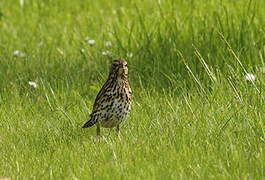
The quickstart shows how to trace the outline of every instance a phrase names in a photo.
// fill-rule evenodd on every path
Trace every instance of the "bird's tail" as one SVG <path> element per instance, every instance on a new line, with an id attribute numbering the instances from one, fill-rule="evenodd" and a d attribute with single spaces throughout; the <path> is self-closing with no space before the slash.
<path id="1" fill-rule="evenodd" d="M 83 128 L 87 128 L 92 126 L 97 122 L 93 119 L 91 119 L 85 123 L 82 127 Z"/>

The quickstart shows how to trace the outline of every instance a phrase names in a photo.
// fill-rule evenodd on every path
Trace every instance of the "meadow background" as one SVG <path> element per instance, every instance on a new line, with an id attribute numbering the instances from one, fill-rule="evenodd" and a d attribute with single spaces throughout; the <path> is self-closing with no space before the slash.
<path id="1" fill-rule="evenodd" d="M 265 61 L 265 0 L 135 0 L 131 1 L 119 0 L 0 0 L 0 177 L 8 177 L 12 179 L 265 179 L 265 130 L 264 109 Z M 110 59 L 123 58 L 129 62 L 129 75 L 134 97 L 133 110 L 130 117 L 121 129 L 121 138 L 117 138 L 114 132 L 104 131 L 104 136 L 100 140 L 96 137 L 95 128 L 81 129 L 82 124 L 86 122 L 96 95 L 107 77 Z M 247 81 L 245 77 L 246 73 L 252 73 L 257 78 L 253 81 Z M 38 86 L 29 85 L 29 81 L 35 82 Z"/>

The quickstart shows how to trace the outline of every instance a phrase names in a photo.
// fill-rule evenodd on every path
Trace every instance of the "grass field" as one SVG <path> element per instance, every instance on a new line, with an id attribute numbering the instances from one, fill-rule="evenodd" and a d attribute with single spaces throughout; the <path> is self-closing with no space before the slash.
<path id="1" fill-rule="evenodd" d="M 265 66 L 265 0 L 136 0 L 132 1 L 118 0 L 0 0 L 0 7 L 0 177 L 15 179 L 165 179 L 265 179 L 265 103 L 264 99 L 265 73 L 259 70 Z M 128 120 L 121 129 L 121 138 L 117 137 L 115 133 L 105 129 L 101 138 L 96 137 L 95 128 L 85 129 L 80 128 L 87 120 L 97 93 L 106 79 L 110 59 L 123 58 L 129 62 L 129 76 L 134 96 L 133 110 Z M 245 76 L 247 72 L 255 75 L 255 81 L 246 81 Z M 37 87 L 30 86 L 29 81 L 37 82 Z"/>

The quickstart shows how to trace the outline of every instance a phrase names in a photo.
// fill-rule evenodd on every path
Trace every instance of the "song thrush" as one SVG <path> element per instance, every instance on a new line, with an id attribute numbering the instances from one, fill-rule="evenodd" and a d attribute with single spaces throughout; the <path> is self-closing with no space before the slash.
<path id="1" fill-rule="evenodd" d="M 131 108 L 131 96 L 132 92 L 129 85 L 128 76 L 128 71 L 127 62 L 124 60 L 118 59 L 120 60 L 114 60 L 111 65 L 109 74 L 107 80 L 99 92 L 96 98 L 94 103 L 92 112 L 90 115 L 90 120 L 83 125 L 83 128 L 92 127 L 90 126 L 96 125 L 97 127 L 96 131 L 98 136 L 100 133 L 100 127 L 111 128 L 116 127 L 117 133 L 119 130 L 120 124 L 126 120 L 130 112 Z"/>

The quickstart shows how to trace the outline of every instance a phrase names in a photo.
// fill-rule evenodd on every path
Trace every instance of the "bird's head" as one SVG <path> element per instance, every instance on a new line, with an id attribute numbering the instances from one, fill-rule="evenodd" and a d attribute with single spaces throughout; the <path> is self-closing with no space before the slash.
<path id="1" fill-rule="evenodd" d="M 128 74 L 128 70 L 127 63 L 125 60 L 119 59 L 118 60 L 114 60 L 111 65 L 110 68 L 110 74 L 108 75 L 116 77 L 127 78 Z"/>

